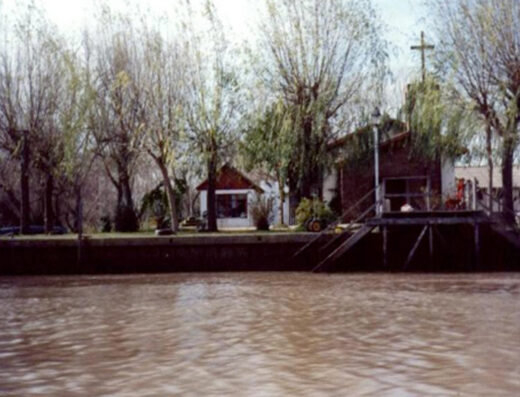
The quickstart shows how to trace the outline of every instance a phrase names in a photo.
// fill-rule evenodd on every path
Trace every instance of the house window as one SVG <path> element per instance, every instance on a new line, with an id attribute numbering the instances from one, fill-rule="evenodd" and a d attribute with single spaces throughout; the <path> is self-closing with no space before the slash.
<path id="1" fill-rule="evenodd" d="M 217 194 L 217 218 L 247 218 L 247 194 Z"/>

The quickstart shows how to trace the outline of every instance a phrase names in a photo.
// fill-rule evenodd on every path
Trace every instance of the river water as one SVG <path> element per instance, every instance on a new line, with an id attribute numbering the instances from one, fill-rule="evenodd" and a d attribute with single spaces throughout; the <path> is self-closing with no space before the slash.
<path id="1" fill-rule="evenodd" d="M 520 395 L 520 274 L 454 275 L 390 275 L 386 274 L 318 275 L 299 273 L 226 273 L 220 274 L 135 275 L 125 276 L 0 278 L 0 396 L 88 396 L 105 395 L 130 396 L 162 396 L 175 395 L 198 396 L 359 396 L 366 395 L 389 396 L 516 396 Z"/>

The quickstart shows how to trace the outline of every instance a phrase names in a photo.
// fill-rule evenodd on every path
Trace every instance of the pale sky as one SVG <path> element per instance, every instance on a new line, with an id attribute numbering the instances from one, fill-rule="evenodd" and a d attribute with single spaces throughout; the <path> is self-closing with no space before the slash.
<path id="1" fill-rule="evenodd" d="M 426 18 L 427 14 L 422 4 L 424 0 L 371 0 L 387 26 L 385 38 L 390 44 L 389 53 L 389 64 L 396 81 L 389 89 L 395 91 L 395 95 L 399 95 L 402 88 L 415 76 L 419 76 L 420 66 L 420 58 L 418 52 L 409 50 L 411 45 L 418 44 L 421 30 L 426 31 L 426 40 L 434 44 L 428 37 Z M 34 0 L 36 4 L 41 4 L 52 21 L 65 30 L 73 30 L 81 27 L 88 22 L 88 17 L 99 2 L 98 0 Z M 246 39 L 256 22 L 257 11 L 261 0 L 214 0 L 223 21 L 230 26 L 229 36 L 238 40 Z M 137 4 L 144 9 L 160 15 L 172 11 L 173 7 L 178 4 L 178 0 L 107 0 L 108 4 L 117 9 L 123 9 L 130 4 Z M 9 15 L 10 10 L 21 0 L 0 0 L 1 12 Z"/>

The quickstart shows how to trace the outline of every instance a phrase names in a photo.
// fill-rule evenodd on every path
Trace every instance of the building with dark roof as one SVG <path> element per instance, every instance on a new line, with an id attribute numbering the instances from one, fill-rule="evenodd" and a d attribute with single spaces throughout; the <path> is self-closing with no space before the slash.
<path id="1" fill-rule="evenodd" d="M 379 164 L 379 182 L 385 210 L 399 211 L 405 203 L 416 209 L 433 209 L 441 206 L 450 195 L 455 193 L 454 161 L 446 159 L 431 160 L 412 150 L 410 138 L 411 134 L 404 123 L 397 120 L 387 120 L 380 127 Z M 336 211 L 344 213 L 375 187 L 374 164 L 373 126 L 369 125 L 328 144 L 328 151 L 334 159 L 334 163 L 324 180 L 323 199 L 332 204 Z M 350 213 L 348 218 L 354 218 L 375 203 L 375 193 Z"/>

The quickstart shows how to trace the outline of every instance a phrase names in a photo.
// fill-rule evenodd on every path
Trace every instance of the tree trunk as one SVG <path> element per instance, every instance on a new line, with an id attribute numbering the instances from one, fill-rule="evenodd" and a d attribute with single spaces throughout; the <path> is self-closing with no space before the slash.
<path id="1" fill-rule="evenodd" d="M 284 209 L 285 197 L 285 193 L 283 185 L 278 185 L 280 186 L 279 190 L 280 202 L 279 215 L 280 213 L 280 224 L 283 225 L 285 224 L 284 219 Z"/>
<path id="2" fill-rule="evenodd" d="M 277 179 L 279 192 L 280 204 L 279 212 L 280 220 L 280 224 L 283 225 L 285 224 L 284 219 L 284 211 L 285 193 L 285 189 L 284 191 L 285 186 L 284 182 L 282 177 L 281 177 L 279 172 L 277 172 Z"/>
<path id="3" fill-rule="evenodd" d="M 300 182 L 300 195 L 299 199 L 306 198 L 311 198 L 311 190 L 313 169 L 312 152 L 312 119 L 307 116 L 303 122 L 303 138 L 302 146 L 303 144 L 302 162 L 301 167 L 302 165 L 302 176 Z"/>
<path id="4" fill-rule="evenodd" d="M 78 238 L 81 239 L 83 231 L 83 211 L 82 196 L 81 187 L 77 186 L 75 190 L 76 196 L 76 231 L 78 235 Z"/>
<path id="5" fill-rule="evenodd" d="M 115 184 L 116 189 L 117 193 L 117 205 L 118 207 L 122 205 L 122 196 L 123 196 L 121 184 Z"/>
<path id="6" fill-rule="evenodd" d="M 48 172 L 45 183 L 44 210 L 44 221 L 45 233 L 49 234 L 53 232 L 54 222 L 53 202 L 54 179 L 52 173 Z"/>
<path id="7" fill-rule="evenodd" d="M 80 266 L 82 262 L 83 255 L 83 251 L 82 247 L 83 243 L 82 239 L 83 231 L 83 207 L 81 186 L 77 184 L 75 189 L 76 197 L 76 226 L 78 238 L 77 262 L 77 265 Z"/>
<path id="8" fill-rule="evenodd" d="M 121 203 L 124 207 L 125 206 L 134 210 L 134 206 L 131 187 L 130 186 L 130 179 L 127 174 L 126 172 L 123 172 L 120 179 L 121 185 Z"/>
<path id="9" fill-rule="evenodd" d="M 178 232 L 179 225 L 178 224 L 178 219 L 177 212 L 175 195 L 167 169 L 164 163 L 158 159 L 156 159 L 156 163 L 157 163 L 161 171 L 163 179 L 163 183 L 166 191 L 169 206 L 171 223 L 171 229 L 174 233 Z"/>
<path id="10" fill-rule="evenodd" d="M 20 223 L 20 234 L 28 234 L 30 215 L 30 208 L 29 185 L 29 145 L 27 137 L 27 131 L 23 131 L 22 144 L 21 174 L 20 175 L 21 200 Z"/>
<path id="11" fill-rule="evenodd" d="M 133 201 L 130 183 L 130 179 L 128 175 L 127 170 L 122 167 L 118 171 L 118 180 L 116 186 L 118 194 L 118 200 L 114 222 L 115 230 L 121 232 L 136 232 L 139 228 L 139 224 Z"/>
<path id="12" fill-rule="evenodd" d="M 292 189 L 289 193 L 289 224 L 292 225 L 296 224 L 296 209 L 299 204 L 300 200 L 300 197 L 297 191 L 292 191 Z"/>
<path id="13" fill-rule="evenodd" d="M 58 196 L 57 194 L 55 198 L 54 196 L 54 224 L 60 226 L 62 226 L 61 215 L 61 204 L 58 198 Z"/>
<path id="14" fill-rule="evenodd" d="M 314 183 L 318 185 L 316 186 L 315 186 L 318 196 L 319 199 L 323 201 L 324 200 L 323 195 L 323 171 L 321 166 L 317 164 L 313 167 L 313 170 L 314 174 L 313 179 Z"/>
<path id="15" fill-rule="evenodd" d="M 488 165 L 489 179 L 488 183 L 489 201 L 489 206 L 490 212 L 493 212 L 493 207 L 494 203 L 493 198 L 493 168 L 492 145 L 492 133 L 491 126 L 488 124 L 486 127 L 486 145 Z"/>
<path id="16" fill-rule="evenodd" d="M 217 223 L 216 204 L 216 188 L 217 166 L 217 162 L 215 150 L 211 150 L 210 156 L 207 163 L 208 169 L 208 180 L 207 203 L 207 209 L 208 231 L 214 232 L 218 231 Z"/>
<path id="17" fill-rule="evenodd" d="M 514 146 L 511 138 L 505 136 L 504 139 L 502 157 L 502 171 L 503 193 L 503 217 L 507 223 L 514 223 L 515 221 L 513 202 L 513 162 Z"/>

